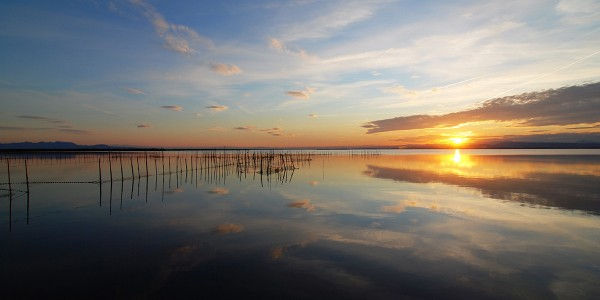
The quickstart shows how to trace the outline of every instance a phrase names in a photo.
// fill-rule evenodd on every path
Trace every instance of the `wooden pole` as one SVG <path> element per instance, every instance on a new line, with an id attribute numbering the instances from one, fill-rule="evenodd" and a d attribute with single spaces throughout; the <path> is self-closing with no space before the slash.
<path id="1" fill-rule="evenodd" d="M 26 178 L 27 196 L 27 201 L 26 206 L 27 204 L 27 209 L 26 213 L 27 215 L 26 220 L 26 224 L 29 224 L 29 216 L 30 198 L 30 193 L 29 182 L 28 169 L 27 158 L 25 158 L 25 170 Z"/>

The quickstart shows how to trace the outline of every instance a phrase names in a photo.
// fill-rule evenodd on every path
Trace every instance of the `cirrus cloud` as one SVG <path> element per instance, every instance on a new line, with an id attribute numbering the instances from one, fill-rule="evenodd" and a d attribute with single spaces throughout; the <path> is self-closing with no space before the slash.
<path id="1" fill-rule="evenodd" d="M 133 95 L 145 95 L 145 92 L 140 89 L 132 88 L 129 87 L 125 88 L 126 92 Z"/>
<path id="2" fill-rule="evenodd" d="M 157 11 L 152 5 L 143 0 L 131 0 L 131 3 L 138 7 L 143 15 L 151 22 L 158 36 L 163 39 L 166 48 L 173 51 L 189 55 L 197 51 L 193 48 L 193 44 L 202 44 L 206 47 L 210 48 L 213 47 L 212 41 L 207 38 L 201 36 L 195 31 L 188 26 L 168 23 L 164 16 Z"/>
<path id="3" fill-rule="evenodd" d="M 183 111 L 183 107 L 176 105 L 164 105 L 166 106 L 161 106 L 161 108 L 162 108 L 174 111 Z"/>

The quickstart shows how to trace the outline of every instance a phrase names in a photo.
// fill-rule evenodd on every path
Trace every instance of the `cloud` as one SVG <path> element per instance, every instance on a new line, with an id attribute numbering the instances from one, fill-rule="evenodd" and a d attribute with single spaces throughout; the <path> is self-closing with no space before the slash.
<path id="1" fill-rule="evenodd" d="M 315 119 L 318 118 L 318 115 L 312 113 L 307 115 L 309 116 L 307 117 Z"/>
<path id="2" fill-rule="evenodd" d="M 142 14 L 151 22 L 158 36 L 163 39 L 166 48 L 187 55 L 192 54 L 197 51 L 192 46 L 192 44 L 202 44 L 206 47 L 213 47 L 212 41 L 204 37 L 202 37 L 195 31 L 187 26 L 168 23 L 162 14 L 161 14 L 151 5 L 143 0 L 131 0 L 132 3 L 141 9 Z"/>
<path id="3" fill-rule="evenodd" d="M 309 56 L 305 50 L 301 49 L 291 49 L 284 44 L 285 43 L 280 40 L 275 38 L 270 38 L 269 41 L 269 46 L 273 49 L 286 53 L 298 56 L 302 58 L 308 58 Z"/>
<path id="4" fill-rule="evenodd" d="M 124 89 L 128 92 L 127 93 L 135 95 L 145 95 L 145 92 L 139 89 L 127 87 L 127 88 Z"/>
<path id="5" fill-rule="evenodd" d="M 251 131 L 255 129 L 255 127 L 253 126 L 246 125 L 248 126 L 242 126 L 234 127 L 233 129 L 237 130 L 246 131 Z"/>
<path id="6" fill-rule="evenodd" d="M 600 128 L 600 124 L 596 124 L 598 125 L 587 126 L 571 127 L 570 127 L 566 129 L 576 130 L 585 129 L 589 129 Z"/>
<path id="7" fill-rule="evenodd" d="M 306 100 L 310 98 L 310 95 L 314 93 L 314 89 L 312 88 L 306 88 L 303 90 L 296 90 L 286 91 L 286 94 L 295 98 L 298 99 Z"/>
<path id="8" fill-rule="evenodd" d="M 49 130 L 54 128 L 42 127 L 33 127 L 35 128 L 28 127 L 10 126 L 0 126 L 0 130 L 7 130 L 5 131 L 11 130 L 9 131 L 16 130 Z"/>
<path id="9" fill-rule="evenodd" d="M 275 128 L 262 129 L 261 131 L 273 136 L 281 136 L 284 134 L 283 129 L 278 127 L 273 127 Z"/>
<path id="10" fill-rule="evenodd" d="M 139 124 L 138 123 L 137 128 L 148 128 L 153 127 L 149 124 Z"/>
<path id="11" fill-rule="evenodd" d="M 229 76 L 241 73 L 242 71 L 238 66 L 230 64 L 216 63 L 215 64 L 211 64 L 210 69 L 214 72 L 224 76 Z"/>
<path id="12" fill-rule="evenodd" d="M 229 194 L 229 190 L 226 188 L 218 187 L 216 187 L 207 192 L 212 194 L 221 195 L 225 195 Z"/>
<path id="13" fill-rule="evenodd" d="M 309 212 L 311 212 L 315 210 L 315 206 L 311 203 L 309 199 L 303 199 L 301 200 L 292 202 L 288 204 L 288 207 L 297 208 L 302 208 Z"/>
<path id="14" fill-rule="evenodd" d="M 558 14 L 562 16 L 561 20 L 566 23 L 574 24 L 579 25 L 587 23 L 592 23 L 596 22 L 600 16 L 600 2 L 593 0 L 561 0 L 556 4 L 555 8 Z"/>
<path id="15" fill-rule="evenodd" d="M 183 111 L 183 108 L 181 106 L 175 105 L 167 105 L 165 106 L 161 106 L 161 108 L 162 108 L 174 111 Z"/>
<path id="16" fill-rule="evenodd" d="M 44 121 L 48 123 L 56 124 L 60 124 L 67 123 L 66 121 L 62 120 L 45 117 L 41 116 L 31 115 L 19 115 L 18 118 L 27 119 Z"/>
<path id="17" fill-rule="evenodd" d="M 373 15 L 379 4 L 378 1 L 345 1 L 338 3 L 331 1 L 328 6 L 319 8 L 320 15 L 303 18 L 304 22 L 299 22 L 288 27 L 282 35 L 289 41 L 293 40 L 312 39 L 326 38 L 338 31 L 352 24 L 368 19 Z"/>
<path id="18" fill-rule="evenodd" d="M 222 224 L 217 226 L 213 231 L 215 233 L 219 234 L 223 234 L 238 233 L 244 231 L 244 226 L 238 224 L 228 223 L 226 224 Z"/>
<path id="19" fill-rule="evenodd" d="M 58 129 L 59 131 L 67 133 L 76 134 L 90 134 L 91 132 L 86 130 L 74 129 Z"/>
<path id="20" fill-rule="evenodd" d="M 228 109 L 228 107 L 223 105 L 209 105 L 211 106 L 206 106 L 206 108 L 211 110 L 217 112 L 223 111 Z"/>
<path id="21" fill-rule="evenodd" d="M 418 91 L 410 90 L 401 85 L 397 85 L 393 87 L 392 87 L 386 90 L 390 93 L 398 94 L 404 96 L 416 96 Z"/>
<path id="22" fill-rule="evenodd" d="M 563 125 L 600 122 L 600 83 L 586 84 L 588 85 L 565 87 L 555 90 L 549 90 L 538 92 L 533 92 L 493 99 L 485 101 L 482 105 L 476 108 L 442 115 L 414 115 L 374 121 L 361 126 L 368 129 L 367 134 L 387 131 L 421 129 L 445 126 L 454 126 L 468 122 L 485 121 L 518 121 L 520 125 L 532 126 Z"/>

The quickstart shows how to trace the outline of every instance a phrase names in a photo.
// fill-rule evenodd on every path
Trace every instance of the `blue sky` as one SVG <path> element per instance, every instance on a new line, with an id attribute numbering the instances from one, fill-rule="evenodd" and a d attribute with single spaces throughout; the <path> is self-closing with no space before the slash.
<path id="1" fill-rule="evenodd" d="M 503 135 L 524 133 L 505 123 L 478 124 L 467 130 L 452 128 L 393 131 L 368 134 L 363 125 L 378 120 L 424 114 L 435 115 L 471 109 L 490 99 L 528 92 L 598 82 L 600 76 L 600 2 L 587 0 L 544 1 L 160 1 L 3 1 L 0 5 L 0 96 L 3 104 L 0 127 L 0 142 L 18 141 L 69 140 L 84 143 L 191 146 L 393 145 L 397 140 L 429 136 L 480 135 L 483 129 Z M 539 129 L 554 133 L 563 133 L 559 123 Z"/>

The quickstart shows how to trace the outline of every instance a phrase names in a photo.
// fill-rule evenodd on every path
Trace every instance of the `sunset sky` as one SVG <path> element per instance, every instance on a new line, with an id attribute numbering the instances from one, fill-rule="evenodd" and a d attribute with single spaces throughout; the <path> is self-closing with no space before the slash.
<path id="1" fill-rule="evenodd" d="M 219 1 L 81 0 L 77 1 L 1 1 L 0 6 L 0 142 L 45 141 L 70 141 L 82 144 L 219 147 L 265 146 L 269 147 L 434 144 L 471 143 L 488 140 L 600 142 L 600 0 L 528 1 Z"/>

